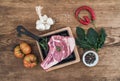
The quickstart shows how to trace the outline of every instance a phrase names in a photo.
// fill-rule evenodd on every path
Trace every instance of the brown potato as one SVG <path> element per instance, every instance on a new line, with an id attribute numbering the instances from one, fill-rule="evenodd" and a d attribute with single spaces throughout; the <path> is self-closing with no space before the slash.
<path id="1" fill-rule="evenodd" d="M 27 54 L 31 53 L 31 49 L 30 45 L 25 42 L 21 42 L 23 43 L 20 43 L 20 47 L 21 51 L 25 54 Z"/>

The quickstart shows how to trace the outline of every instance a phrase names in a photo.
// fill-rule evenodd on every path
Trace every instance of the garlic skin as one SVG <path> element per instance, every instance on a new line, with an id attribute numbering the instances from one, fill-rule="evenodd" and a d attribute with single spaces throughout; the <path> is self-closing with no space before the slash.
<path id="1" fill-rule="evenodd" d="M 36 9 L 36 11 L 39 17 L 39 20 L 36 21 L 36 29 L 40 31 L 47 30 L 49 30 L 52 24 L 53 25 L 55 23 L 53 19 L 52 18 L 47 16 L 48 15 L 43 15 L 42 17 L 41 12 L 41 11 L 43 7 L 39 6 L 37 6 Z"/>
<path id="2" fill-rule="evenodd" d="M 42 17 L 43 21 L 45 21 L 49 18 L 48 17 L 47 15 L 43 15 Z"/>
<path id="3" fill-rule="evenodd" d="M 41 23 L 37 23 L 39 24 L 36 24 L 36 29 L 41 31 L 44 30 L 45 30 L 45 25 Z"/>
<path id="4" fill-rule="evenodd" d="M 45 24 L 45 28 L 46 30 L 50 29 L 50 25 L 49 24 Z"/>
<path id="5" fill-rule="evenodd" d="M 52 18 L 48 18 L 47 21 L 47 22 L 49 25 L 53 25 L 54 23 L 53 19 Z"/>

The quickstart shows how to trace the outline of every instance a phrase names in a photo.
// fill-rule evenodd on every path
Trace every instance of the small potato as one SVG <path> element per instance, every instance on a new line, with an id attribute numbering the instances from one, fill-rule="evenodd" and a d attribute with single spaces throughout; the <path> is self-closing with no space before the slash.
<path id="1" fill-rule="evenodd" d="M 21 52 L 20 47 L 21 46 L 16 46 L 14 49 L 14 55 L 18 58 L 23 58 L 24 56 L 25 55 Z"/>
<path id="2" fill-rule="evenodd" d="M 31 53 L 31 49 L 30 45 L 25 42 L 21 42 L 23 43 L 20 43 L 20 47 L 21 51 L 25 54 L 30 54 Z"/>
<path id="3" fill-rule="evenodd" d="M 23 63 L 26 68 L 32 68 L 36 66 L 37 64 L 37 59 L 35 55 L 33 54 L 28 54 L 30 55 L 26 55 L 23 60 Z"/>

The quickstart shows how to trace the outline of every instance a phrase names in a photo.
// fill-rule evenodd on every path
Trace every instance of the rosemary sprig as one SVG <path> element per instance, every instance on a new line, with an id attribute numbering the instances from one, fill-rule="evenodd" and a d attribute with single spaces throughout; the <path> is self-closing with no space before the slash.
<path id="1" fill-rule="evenodd" d="M 46 51 L 48 51 L 48 41 L 47 36 L 46 38 L 42 38 L 42 39 L 39 43 L 42 48 Z"/>

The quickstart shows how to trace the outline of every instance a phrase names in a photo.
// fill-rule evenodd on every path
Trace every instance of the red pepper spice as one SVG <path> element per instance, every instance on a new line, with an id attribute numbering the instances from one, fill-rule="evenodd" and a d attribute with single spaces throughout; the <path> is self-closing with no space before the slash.
<path id="1" fill-rule="evenodd" d="M 90 20 L 93 21 L 97 18 L 95 18 L 95 14 L 93 10 L 93 9 L 87 6 L 82 6 L 78 8 L 77 8 L 75 12 L 75 17 L 80 23 L 84 25 L 88 25 L 90 22 Z M 80 11 L 84 10 L 85 10 L 89 12 L 91 16 L 91 20 L 90 18 L 87 17 L 89 16 L 83 16 L 84 19 L 79 18 L 79 16 L 78 16 L 80 12 Z"/>

